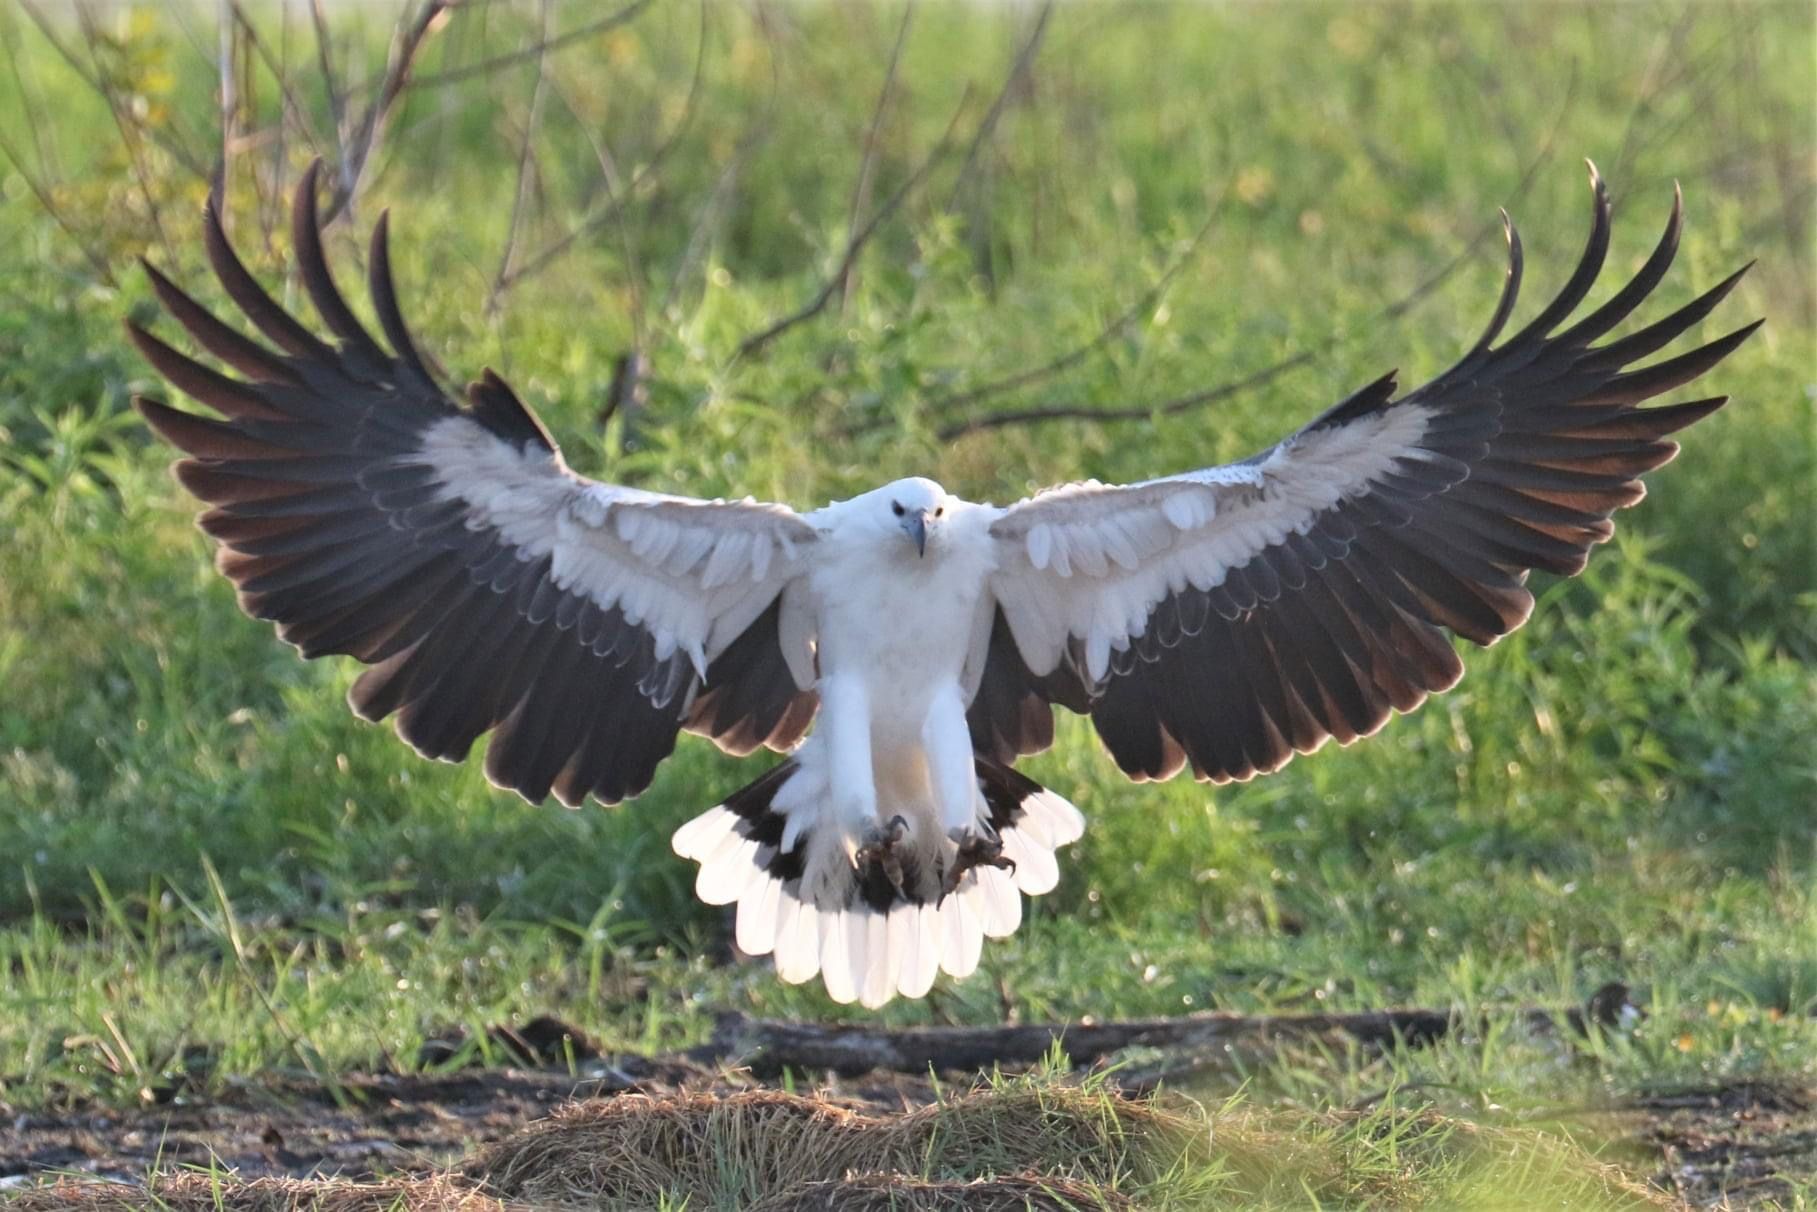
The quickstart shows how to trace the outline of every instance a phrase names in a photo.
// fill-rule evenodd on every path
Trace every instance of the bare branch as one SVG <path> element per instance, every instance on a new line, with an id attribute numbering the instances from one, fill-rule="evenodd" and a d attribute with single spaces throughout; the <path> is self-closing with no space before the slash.
<path id="1" fill-rule="evenodd" d="M 321 77 L 333 122 L 336 144 L 334 161 L 338 166 L 345 161 L 344 142 L 346 135 L 345 99 L 334 71 L 330 33 L 322 0 L 311 0 L 310 9 L 315 32 L 318 70 Z"/>
<path id="2" fill-rule="evenodd" d="M 1151 420 L 1218 403 L 1262 386 L 1329 353 L 1353 335 L 1343 332 L 1258 370 L 1222 384 L 1147 407 L 1102 408 L 1085 405 L 1056 405 L 986 414 L 947 424 L 937 430 L 937 439 L 946 443 L 979 431 L 1062 420 L 1081 420 L 1095 422 Z M 1360 331 L 1373 331 L 1379 324 L 1400 318 L 1437 290 L 1476 254 L 1481 245 L 1503 229 L 1499 218 L 1480 227 L 1453 258 L 1432 275 L 1380 310 Z M 1543 165 L 1550 159 L 1560 130 L 1575 101 L 1578 76 L 1574 70 L 1553 126 L 1525 169 L 1507 204 L 1512 207 L 1527 194 Z"/>
<path id="3" fill-rule="evenodd" d="M 95 63 L 95 81 L 105 101 L 127 154 L 132 174 L 144 201 L 156 238 L 170 261 L 175 262 L 176 258 L 163 225 L 161 211 L 155 195 L 140 136 L 144 129 L 130 114 L 127 107 L 121 100 L 113 83 Z M 98 40 L 93 14 L 86 3 L 76 3 L 74 12 L 91 49 Z"/>
<path id="4" fill-rule="evenodd" d="M 5 19 L 3 41 L 8 64 L 18 89 L 31 131 L 39 171 L 53 178 L 61 175 L 58 164 L 53 157 L 54 144 L 47 144 L 46 135 L 51 128 L 40 101 L 22 67 L 18 50 L 18 29 L 10 15 Z"/>
<path id="5" fill-rule="evenodd" d="M 631 297 L 629 313 L 633 331 L 632 356 L 638 364 L 636 379 L 641 384 L 645 326 L 645 304 L 642 266 L 631 235 L 626 206 L 615 204 L 621 185 L 615 159 L 604 142 L 593 134 L 569 95 L 552 78 L 550 82 L 558 98 L 573 116 L 596 156 L 610 210 L 614 214 Z M 608 410 L 601 418 L 602 426 L 610 415 Z M 611 403 L 607 408 L 616 410 L 617 404 Z"/>
<path id="6" fill-rule="evenodd" d="M 766 111 L 742 138 L 718 176 L 706 203 L 698 214 L 682 257 L 658 308 L 659 314 L 667 314 L 687 279 L 704 254 L 708 236 L 723 209 L 746 159 L 770 134 L 770 111 Z"/>
<path id="7" fill-rule="evenodd" d="M 80 250 L 98 277 L 110 286 L 118 287 L 118 282 L 103 259 L 93 248 L 90 240 L 75 228 L 51 196 L 48 189 L 36 176 L 2 129 L 0 129 L 0 154 L 4 154 L 27 185 L 40 205 Z"/>
<path id="8" fill-rule="evenodd" d="M 499 267 L 486 301 L 485 309 L 489 314 L 496 309 L 498 297 L 513 261 L 523 211 L 527 201 L 533 139 L 540 120 L 542 106 L 548 87 L 547 56 L 538 56 L 537 71 L 518 156 L 517 179 L 504 247 Z M 549 0 L 543 0 L 540 6 L 541 28 L 538 38 L 545 38 L 549 16 Z"/>
<path id="9" fill-rule="evenodd" d="M 352 202 L 358 190 L 362 175 L 394 103 L 405 87 L 415 58 L 427 36 L 439 27 L 440 19 L 452 10 L 455 0 L 426 0 L 414 20 L 400 23 L 386 71 L 376 95 L 363 113 L 351 140 L 343 139 L 344 149 L 336 186 L 322 212 L 321 224 L 326 227 Z"/>
<path id="10" fill-rule="evenodd" d="M 945 158 L 950 149 L 953 132 L 970 96 L 969 90 L 962 98 L 940 140 L 924 159 L 862 227 L 850 235 L 839 265 L 810 300 L 801 307 L 741 341 L 730 361 L 735 362 L 759 352 L 788 330 L 824 311 L 846 273 L 884 221 L 890 218 L 926 177 L 933 167 Z"/>
<path id="11" fill-rule="evenodd" d="M 578 240 L 619 217 L 620 209 L 628 205 L 645 187 L 656 179 L 657 172 L 689 127 L 695 114 L 702 84 L 707 31 L 707 13 L 703 0 L 700 33 L 692 79 L 682 113 L 675 126 L 635 174 L 629 184 L 614 197 L 609 192 L 606 207 L 582 218 L 572 229 L 529 258 L 499 284 L 499 290 L 508 289 L 524 278 L 540 271 L 564 253 Z"/>
<path id="12" fill-rule="evenodd" d="M 1025 76 L 1043 40 L 1048 23 L 1053 11 L 1053 0 L 1047 0 L 1037 17 L 1030 35 L 1018 52 L 1002 86 L 991 105 L 968 147 L 945 206 L 946 211 L 951 211 L 985 143 L 992 137 L 1016 86 Z"/>
<path id="13" fill-rule="evenodd" d="M 653 0 L 634 0 L 634 2 L 599 20 L 552 37 L 546 36 L 546 30 L 539 33 L 539 41 L 532 45 L 448 70 L 419 77 L 410 83 L 412 88 L 424 88 L 464 80 L 532 59 L 540 60 L 550 54 L 576 42 L 607 32 L 634 19 L 651 4 Z"/>
<path id="14" fill-rule="evenodd" d="M 279 89 L 286 115 L 301 131 L 316 156 L 324 156 L 323 141 L 313 125 L 308 110 L 296 96 L 287 72 L 282 63 L 274 57 L 245 12 L 241 0 L 224 0 L 233 20 L 244 33 L 252 50 L 257 54 L 273 77 Z M 328 90 L 332 105 L 333 92 L 332 85 Z"/>
<path id="15" fill-rule="evenodd" d="M 881 1070 L 924 1075 L 931 1069 L 947 1072 L 990 1070 L 998 1066 L 1039 1064 L 1058 1045 L 1075 1065 L 1089 1065 L 1131 1048 L 1166 1050 L 1188 1058 L 1208 1048 L 1222 1052 L 1232 1041 L 1346 1037 L 1360 1044 L 1380 1048 L 1429 1044 L 1486 1021 L 1488 1011 L 1412 1007 L 1341 1013 L 1243 1014 L 1225 1011 L 1206 1011 L 1164 1018 L 993 1026 L 933 1026 L 897 1028 L 755 1019 L 733 1012 L 719 1016 L 709 1047 L 718 1058 L 746 1064 L 758 1075 L 774 1075 L 786 1068 L 854 1074 Z M 1587 1034 L 1618 1024 L 1632 1003 L 1629 986 L 1615 980 L 1598 989 L 1584 1004 L 1571 1006 L 1503 1006 L 1495 1009 L 1537 1034 Z"/>
<path id="16" fill-rule="evenodd" d="M 848 215 L 847 232 L 856 229 L 860 215 L 868 204 L 877 142 L 884 116 L 895 86 L 902 52 L 911 24 L 915 9 L 914 0 L 910 0 L 905 8 L 865 140 L 858 177 L 854 189 Z M 842 315 L 857 281 L 857 266 L 856 262 L 848 266 L 839 283 L 840 306 Z"/>
<path id="17" fill-rule="evenodd" d="M 1013 374 L 931 401 L 929 407 L 934 410 L 959 408 L 1057 376 L 1079 364 L 1125 331 L 1139 318 L 1150 311 L 1179 274 L 1196 256 L 1222 209 L 1228 185 L 1213 202 L 1203 223 L 1188 243 L 1164 269 L 1144 292 L 1089 341 L 1040 366 Z"/>
<path id="18" fill-rule="evenodd" d="M 32 0 L 18 0 L 19 5 L 68 67 L 91 89 L 108 102 L 110 110 L 116 110 L 109 85 L 102 80 L 98 72 L 83 64 L 72 51 L 57 36 L 52 25 Z M 145 134 L 173 157 L 184 168 L 197 178 L 208 181 L 212 175 L 210 168 L 180 141 L 168 132 L 152 127 L 145 127 Z"/>

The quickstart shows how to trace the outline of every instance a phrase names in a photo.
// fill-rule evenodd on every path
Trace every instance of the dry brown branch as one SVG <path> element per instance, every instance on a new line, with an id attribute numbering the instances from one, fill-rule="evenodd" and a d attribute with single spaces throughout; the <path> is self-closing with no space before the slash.
<path id="1" fill-rule="evenodd" d="M 168 261 L 174 262 L 176 258 L 164 226 L 141 140 L 146 128 L 134 117 L 130 106 L 122 100 L 114 83 L 95 61 L 93 79 L 107 107 L 126 152 L 132 176 L 141 193 L 154 234 Z M 92 12 L 87 3 L 77 3 L 73 9 L 90 50 L 98 43 L 98 32 Z"/>
<path id="2" fill-rule="evenodd" d="M 425 88 L 467 79 L 532 59 L 542 60 L 548 55 L 574 43 L 609 31 L 634 19 L 649 6 L 652 0 L 634 0 L 634 2 L 599 20 L 549 38 L 545 28 L 539 32 L 539 40 L 534 44 L 456 68 L 419 77 L 410 83 L 412 88 Z"/>
<path id="3" fill-rule="evenodd" d="M 742 339 L 730 361 L 735 362 L 758 353 L 787 331 L 819 314 L 827 306 L 847 271 L 882 224 L 892 216 L 950 150 L 953 133 L 970 97 L 969 90 L 962 98 L 939 141 L 922 161 L 872 215 L 869 220 L 849 237 L 839 264 L 813 296 L 797 310 L 774 321 L 761 330 Z"/>
<path id="4" fill-rule="evenodd" d="M 69 218 L 57 204 L 45 183 L 39 179 L 3 130 L 0 130 L 0 150 L 11 163 L 43 209 L 81 252 L 98 278 L 111 286 L 118 286 L 118 282 L 104 260 L 92 247 L 92 242 L 73 226 Z"/>
<path id="5" fill-rule="evenodd" d="M 848 213 L 847 232 L 854 230 L 869 202 L 877 143 L 888 104 L 894 91 L 902 53 L 915 11 L 914 0 L 910 0 L 905 8 L 890 55 L 885 75 L 866 134 L 859 170 Z M 857 281 L 857 264 L 855 260 L 844 272 L 839 283 L 840 310 L 843 315 Z"/>
<path id="6" fill-rule="evenodd" d="M 1195 257 L 1221 211 L 1227 187 L 1212 201 L 1204 221 L 1183 249 L 1166 266 L 1146 290 L 1088 341 L 1040 366 L 1005 376 L 931 401 L 929 407 L 934 410 L 959 408 L 1057 376 L 1077 365 L 1113 340 L 1153 307 L 1178 275 Z"/>
<path id="7" fill-rule="evenodd" d="M 622 210 L 656 180 L 659 169 L 688 129 L 695 114 L 702 84 L 707 34 L 707 10 L 703 0 L 700 31 L 692 77 L 681 115 L 669 133 L 633 175 L 629 184 L 619 191 L 608 191 L 605 206 L 583 217 L 564 234 L 527 259 L 498 285 L 496 290 L 501 293 L 551 264 L 579 240 L 609 222 L 622 221 Z"/>
<path id="8" fill-rule="evenodd" d="M 14 79 L 31 132 L 39 171 L 53 178 L 61 175 L 54 157 L 54 143 L 47 143 L 46 136 L 51 128 L 32 82 L 27 76 L 19 55 L 19 31 L 12 17 L 8 14 L 4 19 L 3 30 L 0 39 L 4 46 L 9 68 Z"/>
<path id="9" fill-rule="evenodd" d="M 1482 1022 L 1486 1016 L 1465 1015 L 1454 1009 L 1406 1008 L 1362 1012 L 1254 1015 L 1220 1012 L 1096 1023 L 1058 1023 L 988 1027 L 928 1027 L 896 1029 L 750 1019 L 738 1013 L 724 1014 L 714 1028 L 712 1047 L 722 1059 L 741 1062 L 759 1077 L 772 1077 L 787 1069 L 855 1075 L 879 1070 L 911 1074 L 990 1071 L 994 1068 L 1038 1065 L 1058 1046 L 1075 1065 L 1089 1065 L 1131 1048 L 1161 1049 L 1222 1055 L 1222 1046 L 1237 1040 L 1262 1045 L 1286 1037 L 1346 1037 L 1369 1047 L 1421 1046 L 1443 1038 L 1456 1029 Z M 1585 1006 L 1560 1009 L 1527 1006 L 1510 1012 L 1531 1031 L 1547 1034 L 1563 1026 L 1581 1036 L 1592 1022 L 1606 1026 L 1619 1022 L 1630 1004 L 1628 987 L 1615 981 L 1597 991 Z"/>
<path id="10" fill-rule="evenodd" d="M 1043 40 L 1048 23 L 1053 11 L 1053 1 L 1048 0 L 1038 14 L 1030 34 L 1017 53 L 1011 68 L 966 151 L 945 206 L 947 212 L 952 210 L 984 146 L 993 135 L 1017 84 L 1024 78 Z"/>
<path id="11" fill-rule="evenodd" d="M 512 266 L 524 210 L 528 202 L 533 143 L 549 83 L 546 55 L 539 55 L 531 97 L 523 128 L 517 161 L 517 175 L 505 241 L 499 265 L 485 303 L 485 310 L 489 315 L 496 310 L 499 294 Z M 550 0 L 543 0 L 539 6 L 540 20 L 539 45 L 545 43 L 550 12 Z"/>
<path id="12" fill-rule="evenodd" d="M 25 12 L 62 61 L 94 92 L 108 102 L 110 110 L 115 109 L 111 88 L 102 78 L 98 70 L 84 65 L 74 52 L 56 35 L 53 25 L 38 8 L 34 0 L 17 0 L 20 9 Z M 205 162 L 190 151 L 182 142 L 169 132 L 153 127 L 146 127 L 144 133 L 168 153 L 186 170 L 199 180 L 211 179 L 211 171 Z"/>
<path id="13" fill-rule="evenodd" d="M 734 188 L 740 171 L 746 159 L 770 135 L 770 112 L 767 108 L 765 113 L 742 137 L 718 175 L 705 205 L 701 207 L 690 232 L 689 240 L 657 310 L 659 314 L 668 315 L 685 284 L 704 255 L 710 233 L 716 225 Z"/>
<path id="14" fill-rule="evenodd" d="M 322 0 L 310 0 L 310 10 L 315 36 L 318 69 L 328 104 L 336 143 L 334 163 L 339 163 L 343 157 L 342 141 L 346 127 L 345 99 L 339 85 L 333 62 L 331 36 Z"/>
<path id="15" fill-rule="evenodd" d="M 594 154 L 599 167 L 608 208 L 614 215 L 631 298 L 628 310 L 633 332 L 632 353 L 621 360 L 621 367 L 614 380 L 616 384 L 625 364 L 633 367 L 633 385 L 641 385 L 645 368 L 642 363 L 646 326 L 643 271 L 627 216 L 628 207 L 616 204 L 622 185 L 616 161 L 609 147 L 589 127 L 573 100 L 557 81 L 551 78 L 550 86 L 573 118 Z M 622 401 L 610 401 L 600 419 L 602 426 Z"/>
<path id="16" fill-rule="evenodd" d="M 1148 407 L 1104 408 L 1086 405 L 1053 405 L 985 414 L 942 425 L 937 431 L 937 439 L 946 443 L 976 432 L 1010 426 L 1068 420 L 1099 422 L 1148 420 L 1218 403 L 1262 386 L 1329 353 L 1353 335 L 1349 333 L 1337 333 L 1316 344 L 1235 379 Z M 1363 331 L 1373 331 L 1379 324 L 1400 318 L 1436 291 L 1476 254 L 1481 245 L 1503 229 L 1500 217 L 1480 227 L 1453 258 L 1425 280 L 1380 310 Z M 1574 103 L 1578 76 L 1574 69 L 1552 128 L 1526 167 L 1508 201 L 1512 207 L 1528 193 L 1541 167 L 1550 159 L 1560 130 Z"/>
<path id="17" fill-rule="evenodd" d="M 326 159 L 327 153 L 320 133 L 315 127 L 308 110 L 296 95 L 288 72 L 282 62 L 274 56 L 245 12 L 241 0 L 225 0 L 233 23 L 243 32 L 253 52 L 260 58 L 279 89 L 285 119 L 299 130 L 309 145 L 314 157 Z M 229 145 L 224 141 L 224 159 L 229 155 Z M 333 104 L 333 93 L 330 89 L 331 108 Z M 280 137 L 285 127 L 280 123 Z"/>
<path id="18" fill-rule="evenodd" d="M 385 72 L 374 97 L 363 112 L 350 137 L 344 130 L 340 136 L 342 149 L 335 180 L 322 211 L 321 223 L 325 228 L 355 199 L 363 174 L 394 105 L 409 79 L 412 65 L 425 40 L 454 8 L 456 0 L 425 0 L 415 17 L 407 21 L 400 19 Z M 332 97 L 335 86 L 331 76 L 325 82 Z M 323 71 L 328 72 L 328 60 L 323 52 Z"/>

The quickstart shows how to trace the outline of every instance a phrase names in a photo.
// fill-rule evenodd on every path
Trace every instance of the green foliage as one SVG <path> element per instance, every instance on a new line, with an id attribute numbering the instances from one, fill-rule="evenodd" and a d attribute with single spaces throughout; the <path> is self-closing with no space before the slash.
<path id="1" fill-rule="evenodd" d="M 1631 1087 L 1660 1076 L 1811 1069 L 1817 996 L 1813 495 L 1810 166 L 1813 18 L 1807 7 L 1308 6 L 1061 8 L 992 137 L 965 151 L 1025 31 L 1017 8 L 920 8 L 875 143 L 872 207 L 910 177 L 959 108 L 955 147 L 867 246 L 849 295 L 750 357 L 739 340 L 810 298 L 844 251 L 857 172 L 898 16 L 888 8 L 667 6 L 553 57 L 514 267 L 611 207 L 595 144 L 609 145 L 628 207 L 486 305 L 506 244 L 535 63 L 404 93 L 368 190 L 330 240 L 351 285 L 371 219 L 389 205 L 404 303 L 426 348 L 461 375 L 495 364 L 544 415 L 580 469 L 691 493 L 774 496 L 807 506 L 897 472 L 932 471 L 965 495 L 1006 499 L 1058 478 L 1136 478 L 1246 454 L 1392 364 L 1413 384 L 1457 355 L 1486 317 L 1501 267 L 1493 208 L 1507 203 L 1526 237 L 1530 315 L 1574 260 L 1589 208 L 1577 156 L 1595 157 L 1619 200 L 1609 284 L 1646 254 L 1680 178 L 1690 223 L 1660 310 L 1760 258 L 1703 337 L 1766 314 L 1769 326 L 1707 379 L 1736 403 L 1685 435 L 1686 450 L 1579 581 L 1543 585 L 1532 624 L 1490 652 L 1470 652 L 1463 686 L 1352 750 L 1329 749 L 1249 786 L 1126 785 L 1077 719 L 1030 769 L 1084 807 L 1092 825 L 1018 939 L 986 950 L 987 975 L 886 1013 L 897 1022 L 1423 1001 L 1489 1006 L 1573 1000 L 1618 977 L 1651 996 L 1648 1024 L 1586 1061 L 1596 1080 Z M 128 158 L 108 111 L 25 23 L 7 18 L 24 69 L 0 85 L 0 126 L 15 133 L 52 114 L 0 185 L 0 679 L 0 971 L 0 1064 L 13 1096 L 58 1085 L 123 1096 L 203 1043 L 219 1073 L 408 1062 L 427 1031 L 557 1009 L 612 1041 L 647 1047 L 697 1039 L 715 1012 L 844 1014 L 759 968 L 710 965 L 723 922 L 694 902 L 667 832 L 753 774 L 689 739 L 639 803 L 610 811 L 528 807 L 489 789 L 475 767 L 429 764 L 344 710 L 345 665 L 305 665 L 237 610 L 126 398 L 159 387 L 120 337 L 120 317 L 153 315 L 130 253 L 146 252 L 208 298 L 193 215 L 206 186 L 153 139 Z M 1402 1081 L 1449 1082 L 1476 1110 L 1591 1082 L 1539 1045 L 1493 1035 L 1402 1057 L 1288 1057 L 1258 1071 L 1259 1088 L 1312 1103 Z M 153 10 L 122 10 L 100 62 L 154 130 L 173 139 L 216 128 L 212 64 Z M 1018 425 L 946 440 L 942 428 L 992 408 L 1151 405 L 1249 375 L 1307 349 L 1311 362 L 1227 401 L 1131 423 Z M 230 210 L 249 259 L 283 291 L 286 241 L 270 172 L 308 155 L 296 141 L 231 175 Z M 527 14 L 486 6 L 448 21 L 418 65 L 430 77 L 531 37 Z M 601 431 L 592 419 L 636 334 L 653 368 L 647 407 Z M 339 50 L 382 62 L 382 21 L 342 5 Z M 954 396 L 1085 348 L 1058 373 L 969 405 Z M 332 124 L 319 81 L 299 75 L 296 100 L 318 131 Z M 104 1014 L 138 1060 L 96 1062 Z M 1111 322 L 1178 260 L 1168 289 L 1120 328 Z M 251 116 L 275 123 L 283 102 L 267 88 Z M 586 20 L 581 5 L 556 6 L 557 29 Z M 278 13 L 254 14 L 275 47 Z"/>

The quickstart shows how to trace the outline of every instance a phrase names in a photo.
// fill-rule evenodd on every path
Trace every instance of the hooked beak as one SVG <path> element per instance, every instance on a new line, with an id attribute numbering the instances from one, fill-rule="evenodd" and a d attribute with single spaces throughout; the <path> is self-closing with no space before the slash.
<path id="1" fill-rule="evenodd" d="M 905 533 L 914 540 L 919 555 L 925 557 L 928 526 L 928 510 L 913 510 L 905 516 L 901 524 Z"/>

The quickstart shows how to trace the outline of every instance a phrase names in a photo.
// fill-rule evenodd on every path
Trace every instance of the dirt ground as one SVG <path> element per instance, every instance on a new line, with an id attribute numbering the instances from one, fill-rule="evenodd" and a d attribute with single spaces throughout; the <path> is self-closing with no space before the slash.
<path id="1" fill-rule="evenodd" d="M 608 1099 L 622 1093 L 726 1092 L 759 1086 L 747 1073 L 723 1070 L 700 1056 L 653 1057 L 597 1056 L 581 1064 L 579 1075 L 528 1066 L 429 1076 L 357 1075 L 330 1089 L 305 1078 L 238 1083 L 206 1099 L 180 1090 L 155 1091 L 143 1107 L 128 1109 L 75 1106 L 57 1110 L 19 1111 L 0 1106 L 0 1192 L 21 1190 L 55 1174 L 142 1184 L 150 1172 L 213 1164 L 245 1179 L 335 1177 L 360 1181 L 430 1174 L 574 1100 Z M 1758 1083 L 1715 1088 L 1663 1090 L 1595 1117 L 1610 1123 L 1623 1141 L 1613 1159 L 1698 1208 L 1759 1206 L 1787 1194 L 1788 1183 L 1817 1179 L 1817 1099 L 1811 1094 Z M 929 1082 L 888 1073 L 844 1079 L 828 1074 L 824 1091 L 841 1106 L 878 1113 L 903 1111 L 933 1101 Z"/>

